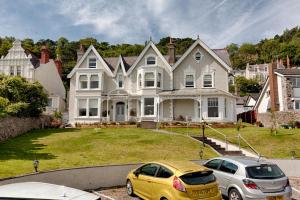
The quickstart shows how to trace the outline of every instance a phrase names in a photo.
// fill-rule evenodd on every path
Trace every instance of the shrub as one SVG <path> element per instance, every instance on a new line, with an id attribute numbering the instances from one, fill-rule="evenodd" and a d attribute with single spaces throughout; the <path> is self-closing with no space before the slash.
<path id="1" fill-rule="evenodd" d="M 29 106 L 28 103 L 20 102 L 16 103 L 13 103 L 7 106 L 5 110 L 7 114 L 11 116 L 22 117 L 27 117 L 29 115 L 28 110 L 27 110 Z"/>
<path id="2" fill-rule="evenodd" d="M 61 119 L 62 117 L 62 113 L 58 111 L 54 111 L 53 116 L 54 118 Z"/>

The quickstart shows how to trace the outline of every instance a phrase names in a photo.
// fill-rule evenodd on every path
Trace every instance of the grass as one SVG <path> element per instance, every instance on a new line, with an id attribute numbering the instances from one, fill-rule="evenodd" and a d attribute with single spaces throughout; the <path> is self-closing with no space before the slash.
<path id="1" fill-rule="evenodd" d="M 47 170 L 108 164 L 116 164 L 142 162 L 167 159 L 170 160 L 184 160 L 199 159 L 198 153 L 202 147 L 199 143 L 186 137 L 179 135 L 173 135 L 157 133 L 150 130 L 132 128 L 112 129 L 108 128 L 99 130 L 91 129 L 54 129 L 34 130 L 23 135 L 6 141 L 0 144 L 0 177 L 6 177 L 33 172 L 33 160 L 37 159 L 41 162 L 39 169 L 43 171 Z M 207 158 L 217 156 L 209 147 L 204 148 L 204 157 Z"/>
<path id="2" fill-rule="evenodd" d="M 272 158 L 292 158 L 291 151 L 296 151 L 296 157 L 300 157 L 300 129 L 278 129 L 278 135 L 271 135 L 269 128 L 256 127 L 251 125 L 246 125 L 246 127 L 240 129 L 240 133 L 258 152 L 264 156 Z M 217 130 L 228 136 L 228 140 L 234 144 L 238 144 L 238 140 L 237 137 L 238 133 L 235 128 L 218 128 Z M 202 135 L 202 131 L 198 128 L 170 128 L 167 130 L 179 133 L 193 135 Z M 224 137 L 210 129 L 206 128 L 205 131 L 205 135 L 213 138 L 220 139 L 224 142 Z M 242 141 L 241 146 L 245 148 L 249 147 Z"/>

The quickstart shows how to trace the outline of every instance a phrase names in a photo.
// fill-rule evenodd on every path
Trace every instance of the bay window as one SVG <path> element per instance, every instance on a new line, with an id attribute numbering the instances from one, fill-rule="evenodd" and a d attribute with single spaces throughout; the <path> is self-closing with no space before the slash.
<path id="1" fill-rule="evenodd" d="M 185 77 L 185 87 L 194 87 L 194 75 L 192 74 L 186 74 Z"/>
<path id="2" fill-rule="evenodd" d="M 208 98 L 207 102 L 208 104 L 208 117 L 219 117 L 218 99 L 219 98 Z"/>
<path id="3" fill-rule="evenodd" d="M 91 68 L 96 68 L 96 58 L 89 58 L 88 67 Z"/>
<path id="4" fill-rule="evenodd" d="M 21 76 L 21 66 L 17 66 L 17 76 Z"/>
<path id="5" fill-rule="evenodd" d="M 203 87 L 208 88 L 209 88 L 213 87 L 213 83 L 212 74 L 205 74 L 203 77 Z"/>
<path id="6" fill-rule="evenodd" d="M 99 88 L 99 76 L 97 75 L 91 75 L 90 78 L 90 87 L 91 89 L 95 89 Z"/>
<path id="7" fill-rule="evenodd" d="M 87 99 L 79 99 L 78 102 L 78 116 L 81 117 L 86 117 L 87 115 L 87 109 L 86 111 L 87 107 Z"/>
<path id="8" fill-rule="evenodd" d="M 89 116 L 91 117 L 98 116 L 98 99 L 89 99 Z"/>
<path id="9" fill-rule="evenodd" d="M 155 79 L 155 77 L 153 72 L 146 72 L 144 76 L 145 81 L 144 82 L 144 86 L 147 87 L 154 87 Z"/>
<path id="10" fill-rule="evenodd" d="M 88 87 L 88 79 L 87 75 L 80 75 L 79 78 L 79 88 L 82 89 L 87 89 Z"/>
<path id="11" fill-rule="evenodd" d="M 118 74 L 117 79 L 118 88 L 123 88 L 123 75 L 122 74 Z"/>
<path id="12" fill-rule="evenodd" d="M 144 101 L 144 115 L 154 115 L 154 98 L 145 98 Z"/>
<path id="13" fill-rule="evenodd" d="M 161 87 L 161 77 L 162 79 L 161 73 L 158 73 L 157 76 L 157 87 Z"/>

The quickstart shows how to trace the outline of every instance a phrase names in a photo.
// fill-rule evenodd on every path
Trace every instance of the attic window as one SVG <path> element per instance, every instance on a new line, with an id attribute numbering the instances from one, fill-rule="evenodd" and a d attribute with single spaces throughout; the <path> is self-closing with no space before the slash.
<path id="1" fill-rule="evenodd" d="M 89 68 L 96 68 L 96 58 L 89 58 Z"/>
<path id="2" fill-rule="evenodd" d="M 147 63 L 146 61 L 147 65 L 155 65 L 156 63 L 156 58 L 154 56 L 151 56 L 147 57 Z"/>
<path id="3" fill-rule="evenodd" d="M 202 57 L 201 51 L 200 53 L 199 51 L 195 53 L 195 59 L 197 62 L 201 62 L 200 61 Z"/>

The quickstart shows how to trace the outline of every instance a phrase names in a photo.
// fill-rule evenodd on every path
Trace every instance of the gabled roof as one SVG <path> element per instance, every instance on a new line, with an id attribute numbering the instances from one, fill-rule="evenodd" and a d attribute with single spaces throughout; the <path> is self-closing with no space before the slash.
<path id="1" fill-rule="evenodd" d="M 292 76 L 290 75 L 295 76 L 300 76 L 300 69 L 298 68 L 288 68 L 286 69 L 275 69 L 275 73 L 280 75 L 287 76 Z"/>
<path id="2" fill-rule="evenodd" d="M 260 103 L 264 94 L 265 94 L 267 89 L 269 85 L 269 78 L 268 76 L 264 84 L 263 88 L 259 94 L 259 96 L 257 100 L 253 109 L 255 109 L 256 110 Z"/>
<path id="3" fill-rule="evenodd" d="M 77 63 L 73 69 L 68 75 L 67 77 L 70 78 L 72 77 L 78 68 L 86 58 L 91 51 L 93 51 L 96 56 L 96 57 L 102 64 L 107 70 L 109 74 L 109 75 L 113 76 L 113 73 L 111 68 L 107 63 L 100 55 L 94 47 L 95 46 L 91 45 L 90 46 L 85 53 Z"/>
<path id="4" fill-rule="evenodd" d="M 122 56 L 120 55 L 118 59 L 118 61 L 116 65 L 116 68 L 114 70 L 114 75 L 115 77 L 117 73 L 119 68 L 121 67 L 123 74 L 126 74 L 126 71 L 124 65 Z"/>
<path id="5" fill-rule="evenodd" d="M 231 71 L 232 70 L 230 66 L 223 60 L 218 56 L 216 52 L 211 49 L 202 41 L 198 38 L 189 48 L 183 55 L 174 65 L 172 69 L 174 71 L 180 64 L 191 52 L 198 44 L 203 48 L 214 58 L 226 69 L 229 71 Z"/>
<path id="6" fill-rule="evenodd" d="M 155 45 L 152 41 L 149 41 L 147 45 L 143 50 L 136 60 L 135 61 L 131 67 L 128 71 L 127 74 L 130 74 L 139 62 L 144 56 L 148 50 L 148 49 L 152 47 L 152 48 L 159 57 L 164 63 L 164 64 L 170 68 L 170 72 L 171 71 L 171 67 L 170 65 L 161 53 L 157 48 Z"/>

